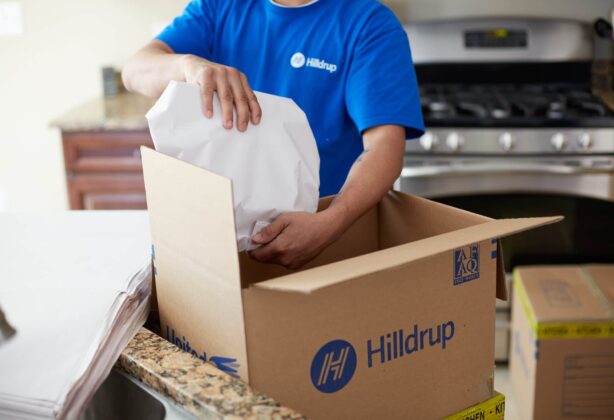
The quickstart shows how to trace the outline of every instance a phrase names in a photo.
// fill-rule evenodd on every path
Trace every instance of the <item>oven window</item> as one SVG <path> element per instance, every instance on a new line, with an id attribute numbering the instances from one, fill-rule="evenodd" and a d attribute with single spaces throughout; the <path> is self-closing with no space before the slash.
<path id="1" fill-rule="evenodd" d="M 508 218 L 562 215 L 566 218 L 561 222 L 519 234 L 503 239 L 502 244 L 507 272 L 511 271 L 516 265 L 553 264 L 614 263 L 614 202 L 595 199 L 557 195 L 531 194 L 480 194 L 473 195 L 433 198 L 433 200 L 493 218 Z"/>

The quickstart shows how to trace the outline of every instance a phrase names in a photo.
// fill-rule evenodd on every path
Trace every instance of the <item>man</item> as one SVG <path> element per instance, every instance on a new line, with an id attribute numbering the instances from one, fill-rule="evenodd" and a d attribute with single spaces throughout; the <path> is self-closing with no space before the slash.
<path id="1" fill-rule="evenodd" d="M 283 214 L 251 240 L 263 245 L 249 254 L 257 260 L 297 268 L 311 260 L 336 239 L 356 220 L 383 197 L 398 177 L 402 168 L 405 139 L 421 136 L 423 125 L 415 77 L 407 36 L 391 11 L 374 0 L 193 0 L 179 16 L 151 42 L 130 59 L 124 68 L 123 77 L 127 89 L 158 98 L 171 79 L 201 85 L 204 115 L 211 118 L 213 94 L 217 93 L 221 102 L 224 128 L 245 131 L 249 123 L 258 124 L 263 117 L 253 90 L 292 98 L 306 113 L 316 139 L 321 160 L 320 177 L 320 196 L 338 195 L 328 209 L 315 214 L 296 212 Z"/>

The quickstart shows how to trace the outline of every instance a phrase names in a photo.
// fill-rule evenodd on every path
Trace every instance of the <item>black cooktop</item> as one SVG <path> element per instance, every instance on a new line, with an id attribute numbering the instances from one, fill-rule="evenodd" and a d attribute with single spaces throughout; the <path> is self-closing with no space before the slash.
<path id="1" fill-rule="evenodd" d="M 515 84 L 498 84 L 425 84 L 420 86 L 421 105 L 426 125 L 432 127 L 443 127 L 448 126 L 465 127 L 614 127 L 614 113 L 598 98 L 592 94 L 589 87 L 581 85 Z"/>
<path id="2" fill-rule="evenodd" d="M 415 65 L 419 82 L 422 107 L 426 125 L 433 127 L 614 127 L 614 113 L 601 101 L 591 93 L 591 62 L 576 62 L 527 63 L 519 62 L 487 63 L 452 63 Z"/>

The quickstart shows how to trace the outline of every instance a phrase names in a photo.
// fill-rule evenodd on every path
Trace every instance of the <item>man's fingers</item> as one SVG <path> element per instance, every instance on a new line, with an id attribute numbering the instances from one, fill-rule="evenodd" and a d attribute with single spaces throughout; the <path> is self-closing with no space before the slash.
<path id="1" fill-rule="evenodd" d="M 248 104 L 251 117 L 252 124 L 258 124 L 261 119 L 262 112 L 259 104 L 257 98 L 248 82 L 247 77 L 241 72 L 240 77 L 243 88 L 248 100 Z"/>
<path id="2" fill-rule="evenodd" d="M 250 116 L 250 110 L 248 104 L 248 98 L 241 80 L 239 71 L 235 69 L 229 69 L 229 81 L 233 94 L 236 111 L 236 124 L 239 131 L 246 131 Z"/>
<path id="3" fill-rule="evenodd" d="M 249 256 L 254 259 L 261 262 L 272 262 L 276 261 L 278 254 L 277 250 L 273 244 L 267 244 L 248 252 Z"/>
<path id="4" fill-rule="evenodd" d="M 280 216 L 274 221 L 252 237 L 252 241 L 258 244 L 267 244 L 273 240 L 285 229 L 287 225 L 284 219 Z"/>
<path id="5" fill-rule="evenodd" d="M 246 76 L 235 68 L 219 65 L 214 65 L 203 66 L 192 74 L 186 76 L 186 81 L 199 84 L 202 92 L 202 102 L 203 114 L 208 118 L 213 117 L 213 108 L 214 96 L 216 92 L 220 100 L 222 123 L 225 128 L 229 129 L 233 128 L 235 110 L 236 108 L 236 127 L 241 131 L 245 131 L 251 118 L 252 124 L 259 124 L 261 117 L 261 110 L 256 97 L 247 80 Z"/>
<path id="6" fill-rule="evenodd" d="M 222 121 L 224 128 L 231 129 L 233 125 L 233 96 L 232 89 L 229 83 L 227 76 L 224 75 L 217 78 L 217 90 L 221 105 L 222 113 Z M 225 68 L 223 71 L 226 72 Z"/>
<path id="7" fill-rule="evenodd" d="M 213 96 L 216 88 L 215 83 L 213 76 L 213 71 L 210 67 L 206 67 L 203 71 L 202 79 L 200 84 L 201 86 L 203 106 L 203 113 L 207 118 L 211 118 L 213 115 Z"/>
<path id="8" fill-rule="evenodd" d="M 293 252 L 285 245 L 283 240 L 276 240 L 249 252 L 249 256 L 253 259 L 263 263 L 270 263 L 279 264 L 290 269 L 297 269 L 304 265 L 305 261 L 298 259 L 294 252 Z"/>

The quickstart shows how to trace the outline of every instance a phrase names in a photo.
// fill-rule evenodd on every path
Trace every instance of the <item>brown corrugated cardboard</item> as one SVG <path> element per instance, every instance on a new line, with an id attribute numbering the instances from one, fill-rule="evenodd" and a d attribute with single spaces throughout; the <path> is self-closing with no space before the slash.
<path id="1" fill-rule="evenodd" d="M 201 169 L 178 160 L 169 158 L 156 160 L 155 167 L 148 165 L 144 168 L 150 186 L 147 196 L 151 229 L 155 248 L 155 272 L 159 314 L 164 326 L 166 320 L 171 319 L 175 330 L 192 337 L 194 330 L 221 349 L 233 349 L 233 354 L 242 361 L 247 359 L 241 295 L 241 288 L 234 225 L 234 215 L 230 180 L 209 172 L 204 177 Z M 203 341 L 194 340 L 192 349 L 199 357 L 203 356 Z M 249 375 L 246 364 L 241 364 L 237 369 L 240 376 L 247 379 Z M 176 334 L 181 343 L 187 343 L 185 336 Z M 143 152 L 147 155 L 152 150 L 144 148 Z M 199 314 L 198 318 L 192 318 L 195 313 Z"/>
<path id="2" fill-rule="evenodd" d="M 506 296 L 501 261 L 496 238 L 557 221 L 557 217 L 497 221 L 393 191 L 304 269 L 295 273 L 278 266 L 261 264 L 237 253 L 232 225 L 231 186 L 221 177 L 143 147 L 142 153 L 155 259 L 158 299 L 163 335 L 181 347 L 248 381 L 256 388 L 313 418 L 442 418 L 493 396 L 495 294 Z M 326 208 L 331 199 L 322 199 L 319 207 Z"/>
<path id="3" fill-rule="evenodd" d="M 515 270 L 514 277 L 515 294 L 512 309 L 512 345 L 510 363 L 511 378 L 515 394 L 523 419 L 573 419 L 614 418 L 614 293 L 614 265 L 590 265 L 585 266 L 550 266 L 520 267 Z"/>

